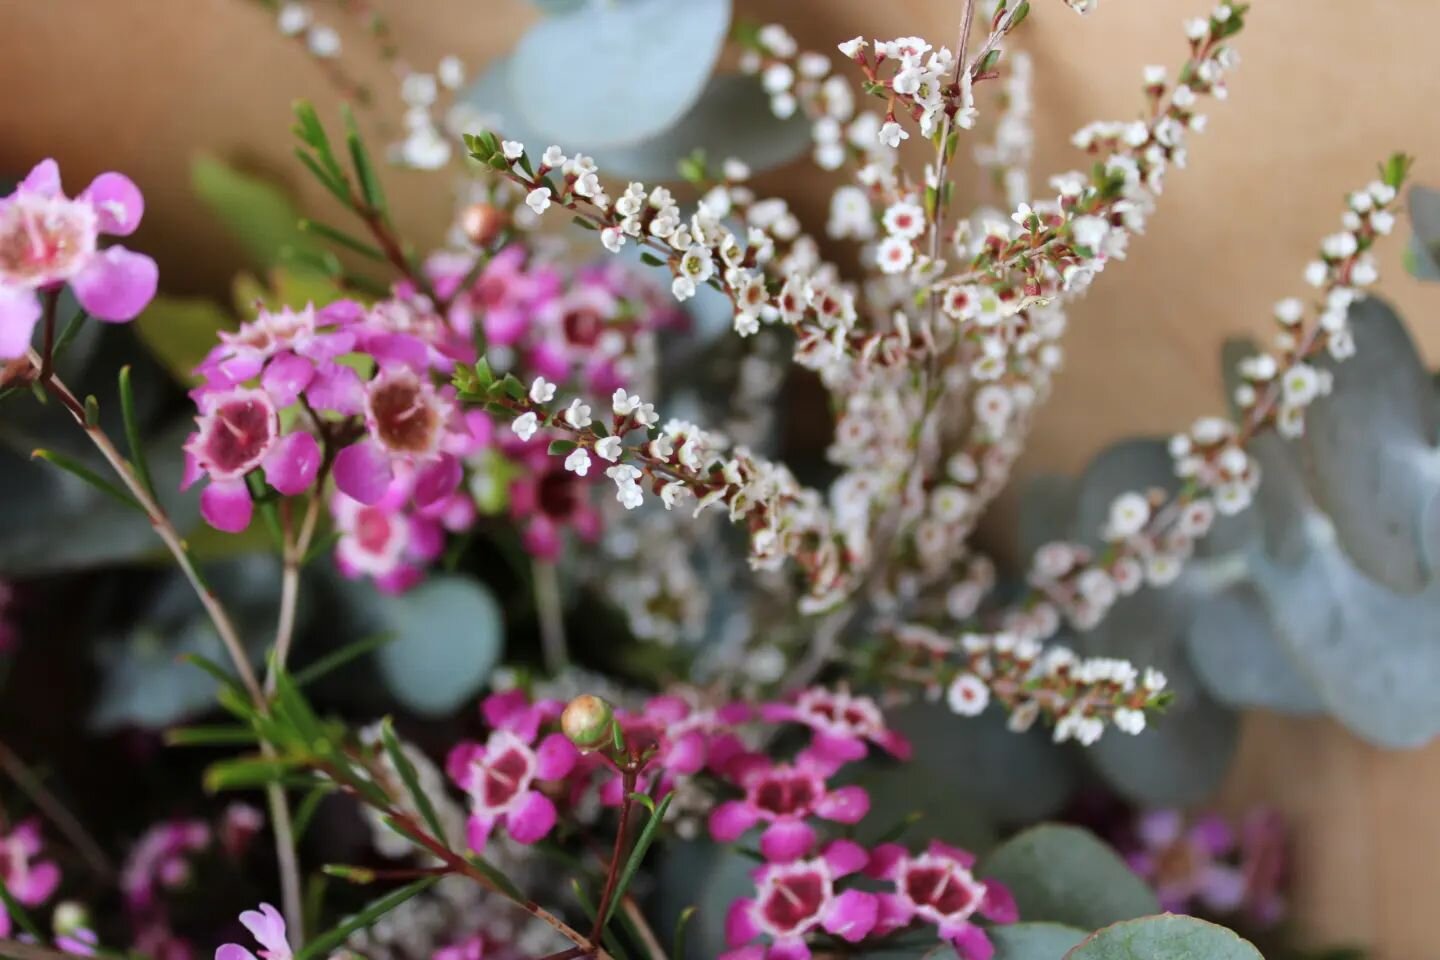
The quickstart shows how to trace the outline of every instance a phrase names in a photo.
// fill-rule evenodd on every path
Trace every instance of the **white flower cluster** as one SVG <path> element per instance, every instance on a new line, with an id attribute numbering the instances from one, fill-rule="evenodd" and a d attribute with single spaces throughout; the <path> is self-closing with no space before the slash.
<path id="1" fill-rule="evenodd" d="M 277 14 L 277 26 L 281 34 L 287 37 L 301 38 L 309 52 L 317 58 L 328 59 L 339 56 L 342 44 L 339 34 L 333 27 L 316 21 L 309 3 L 300 2 L 284 2 L 279 7 Z"/>

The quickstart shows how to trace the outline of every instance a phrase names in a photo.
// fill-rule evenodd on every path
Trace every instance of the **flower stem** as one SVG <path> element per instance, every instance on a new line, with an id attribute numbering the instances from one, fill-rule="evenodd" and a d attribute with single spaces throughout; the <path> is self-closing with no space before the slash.
<path id="1" fill-rule="evenodd" d="M 4 743 L 0 741 L 0 768 L 72 844 L 97 874 L 105 878 L 113 877 L 116 870 L 99 845 L 86 830 L 80 820 L 64 806 L 18 756 Z"/>
<path id="2" fill-rule="evenodd" d="M 632 811 L 634 804 L 633 795 L 636 789 L 638 777 L 638 764 L 632 759 L 622 768 L 623 796 L 615 842 L 601 898 L 597 908 L 595 920 L 589 938 L 592 944 L 600 943 L 605 922 L 616 888 L 625 857 Z"/>
<path id="3" fill-rule="evenodd" d="M 553 676 L 562 672 L 569 664 L 565 627 L 556 566 L 550 562 L 535 560 L 532 564 L 535 599 L 540 628 L 543 657 L 547 671 Z"/>

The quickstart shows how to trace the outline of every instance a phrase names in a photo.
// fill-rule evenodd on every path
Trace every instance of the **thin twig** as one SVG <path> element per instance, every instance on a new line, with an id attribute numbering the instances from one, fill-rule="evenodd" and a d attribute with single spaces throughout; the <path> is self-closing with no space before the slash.
<path id="1" fill-rule="evenodd" d="M 562 672 L 569 664 L 564 618 L 556 567 L 554 563 L 536 559 L 532 563 L 534 594 L 541 635 L 543 657 L 547 671 L 553 676 Z"/>
<path id="2" fill-rule="evenodd" d="M 613 899 L 626 852 L 631 815 L 634 805 L 633 795 L 637 787 L 638 775 L 638 762 L 631 758 L 622 769 L 623 795 L 614 847 L 607 871 L 607 875 L 589 939 L 593 945 L 600 942 L 611 903 Z"/>
<path id="3" fill-rule="evenodd" d="M 640 939 L 651 960 L 668 960 L 667 954 L 633 897 L 627 894 L 622 897 L 621 906 L 633 925 L 636 934 Z"/>
<path id="4" fill-rule="evenodd" d="M 88 832 L 78 818 L 61 802 L 8 746 L 0 741 L 0 767 L 69 841 L 97 874 L 107 879 L 115 876 L 115 868 L 100 846 Z"/>

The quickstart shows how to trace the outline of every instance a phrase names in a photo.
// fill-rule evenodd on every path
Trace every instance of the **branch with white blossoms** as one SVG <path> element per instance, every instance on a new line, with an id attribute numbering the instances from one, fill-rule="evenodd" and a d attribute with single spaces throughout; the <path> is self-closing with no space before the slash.
<path id="1" fill-rule="evenodd" d="M 987 174 L 1006 206 L 1013 209 L 1032 198 L 1029 172 L 1034 153 L 1033 112 L 1033 61 L 1028 54 L 1021 52 L 1013 55 L 1010 72 L 1003 86 L 1001 97 L 1002 111 L 995 125 L 990 142 L 977 145 L 974 151 L 975 161 Z"/>

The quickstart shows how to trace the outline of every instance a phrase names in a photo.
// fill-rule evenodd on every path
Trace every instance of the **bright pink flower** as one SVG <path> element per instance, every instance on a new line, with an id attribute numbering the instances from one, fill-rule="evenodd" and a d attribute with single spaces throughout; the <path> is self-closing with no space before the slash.
<path id="1" fill-rule="evenodd" d="M 286 926 L 284 918 L 275 907 L 267 903 L 261 903 L 258 911 L 245 911 L 240 914 L 239 920 L 263 947 L 258 953 L 260 960 L 292 960 L 293 954 L 286 938 Z M 220 946 L 215 953 L 215 960 L 256 960 L 256 955 L 239 944 L 230 943 Z"/>
<path id="2" fill-rule="evenodd" d="M 155 260 L 120 246 L 98 247 L 100 234 L 127 236 L 135 230 L 144 212 L 143 198 L 136 184 L 120 173 L 101 173 L 77 198 L 68 198 L 62 190 L 58 164 L 48 158 L 37 165 L 11 194 L 0 199 L 0 359 L 22 356 L 42 311 L 36 291 L 50 291 L 68 283 L 82 307 L 93 317 L 110 323 L 133 320 L 154 297 L 159 277 Z"/>
<path id="3" fill-rule="evenodd" d="M 735 900 L 726 916 L 726 942 L 733 950 L 721 956 L 721 960 L 804 960 L 812 955 L 805 938 L 819 928 L 853 943 L 863 940 L 875 926 L 878 909 L 876 896 L 856 889 L 837 893 L 834 882 L 860 869 L 867 859 L 864 850 L 853 842 L 841 840 L 828 845 L 822 857 L 780 864 L 767 864 L 754 872 L 757 885 L 755 897 Z M 765 945 L 753 943 L 763 937 L 769 941 Z"/>
<path id="4" fill-rule="evenodd" d="M 0 882 L 21 905 L 31 907 L 40 905 L 54 893 L 60 882 L 61 874 L 57 865 L 50 860 L 37 860 L 42 848 L 42 844 L 38 822 L 32 819 L 16 824 L 9 834 L 0 838 Z M 7 911 L 0 904 L 0 937 L 9 937 L 11 929 L 11 919 Z"/>
<path id="5" fill-rule="evenodd" d="M 936 926 L 941 938 L 951 943 L 962 960 L 989 960 L 995 951 L 987 933 L 972 921 L 977 915 L 995 923 L 1015 923 L 1019 913 L 1008 889 L 997 881 L 977 879 L 971 871 L 976 858 L 968 852 L 933 840 L 924 854 L 912 855 L 897 844 L 883 844 L 872 851 L 866 873 L 892 881 L 895 890 L 879 895 L 879 915 L 874 930 L 882 936 L 918 920 Z"/>
<path id="6" fill-rule="evenodd" d="M 1176 913 L 1188 912 L 1197 902 L 1218 913 L 1229 913 L 1239 909 L 1247 893 L 1245 876 L 1239 868 L 1223 861 L 1236 851 L 1236 839 L 1228 823 L 1217 815 L 1203 815 L 1187 826 L 1185 815 L 1179 810 L 1150 810 L 1141 815 L 1135 827 L 1140 846 L 1125 857 L 1133 870 L 1148 881 L 1155 890 L 1163 908 Z"/>
<path id="7" fill-rule="evenodd" d="M 866 753 L 865 742 L 873 743 L 900 759 L 908 759 L 912 748 L 903 736 L 887 727 L 879 706 L 869 697 L 852 695 L 845 689 L 832 690 L 820 687 L 812 687 L 801 692 L 792 702 L 768 704 L 761 708 L 761 716 L 769 722 L 789 721 L 809 726 L 815 734 L 810 750 L 828 761 L 840 763 L 861 759 Z"/>
<path id="8" fill-rule="evenodd" d="M 334 360 L 354 350 L 357 338 L 354 326 L 364 318 L 364 309 L 352 301 L 339 301 L 318 309 L 308 305 L 302 309 L 260 310 L 256 318 L 232 332 L 221 331 L 218 343 L 195 370 L 206 384 L 217 389 L 247 383 L 259 378 L 280 408 L 287 407 L 303 391 L 317 411 L 337 409 L 315 390 L 323 376 L 335 378 Z M 353 413 L 355 409 L 343 409 L 336 412 Z"/>
<path id="9" fill-rule="evenodd" d="M 536 744 L 542 723 L 557 720 L 562 705 L 551 700 L 531 705 L 523 692 L 516 690 L 490 696 L 482 705 L 482 711 L 493 730 L 485 744 L 463 742 L 451 750 L 445 767 L 453 780 L 470 795 L 471 811 L 467 831 L 471 847 L 481 852 L 494 828 L 502 823 L 512 839 L 524 844 L 534 843 L 547 836 L 558 818 L 553 800 L 536 788 L 537 781 L 557 781 L 567 776 L 579 758 L 579 752 L 562 733 L 551 733 Z"/>
<path id="10" fill-rule="evenodd" d="M 712 812 L 709 822 L 710 833 L 718 842 L 732 843 L 757 823 L 768 824 L 761 838 L 761 850 L 769 861 L 782 861 L 804 856 L 815 844 L 815 831 L 807 821 L 812 817 L 848 824 L 858 823 L 869 810 L 869 797 L 860 786 L 829 787 L 825 779 L 833 770 L 802 755 L 795 764 L 773 764 L 763 757 L 742 766 L 739 782 L 745 791 L 745 798 L 724 802 Z"/>
<path id="11" fill-rule="evenodd" d="M 401 463 L 384 493 L 373 505 L 365 505 L 337 490 L 331 500 L 331 512 L 340 535 L 334 554 L 341 572 L 349 578 L 371 577 L 384 592 L 399 593 L 419 582 L 427 566 L 443 552 L 445 528 L 452 522 L 473 520 L 473 512 L 453 504 L 460 497 L 447 497 L 422 508 L 415 506 L 418 473 Z"/>
<path id="12" fill-rule="evenodd" d="M 601 516 L 591 501 L 592 486 L 602 476 L 598 469 L 585 479 L 564 468 L 562 459 L 548 455 L 547 448 L 552 436 L 543 431 L 535 440 L 527 444 L 506 444 L 512 460 L 520 469 L 509 486 L 509 504 L 512 517 L 522 528 L 522 540 L 529 554 L 544 560 L 557 560 L 564 549 L 564 532 L 570 530 L 584 542 L 594 542 L 601 533 Z"/>

